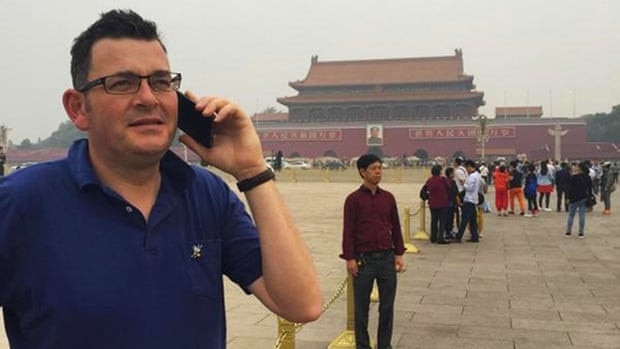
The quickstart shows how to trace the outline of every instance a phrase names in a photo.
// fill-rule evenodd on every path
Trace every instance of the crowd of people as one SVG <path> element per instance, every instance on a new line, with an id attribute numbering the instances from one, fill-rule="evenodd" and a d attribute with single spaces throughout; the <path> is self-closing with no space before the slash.
<path id="1" fill-rule="evenodd" d="M 462 241 L 465 230 L 469 227 L 470 237 L 469 242 L 478 242 L 481 235 L 479 228 L 482 213 L 492 211 L 486 198 L 488 186 L 494 187 L 494 200 L 495 211 L 498 216 L 503 217 L 517 214 L 524 217 L 536 217 L 542 212 L 552 212 L 551 197 L 555 191 L 556 199 L 555 212 L 568 211 L 565 236 L 571 236 L 573 223 L 577 214 L 579 219 L 579 238 L 585 237 L 585 220 L 587 211 L 591 211 L 596 202 L 597 195 L 604 206 L 603 215 L 611 215 L 611 193 L 615 190 L 618 179 L 618 172 L 610 161 L 593 162 L 588 160 L 575 162 L 531 161 L 517 159 L 510 161 L 501 160 L 488 165 L 457 157 L 450 166 L 434 165 L 431 169 L 431 175 L 421 189 L 420 198 L 427 200 L 431 215 L 430 238 L 431 243 L 444 244 Z"/>

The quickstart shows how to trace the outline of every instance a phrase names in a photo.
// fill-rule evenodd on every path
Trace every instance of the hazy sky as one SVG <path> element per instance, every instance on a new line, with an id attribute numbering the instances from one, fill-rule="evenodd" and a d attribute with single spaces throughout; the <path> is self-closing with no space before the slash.
<path id="1" fill-rule="evenodd" d="M 225 96 L 237 101 L 250 114 L 270 106 L 286 110 L 275 98 L 297 94 L 287 82 L 305 78 L 313 55 L 318 55 L 320 61 L 437 56 L 453 55 L 455 47 L 463 50 L 465 73 L 473 76 L 478 90 L 484 92 L 486 104 L 479 111 L 493 117 L 495 107 L 505 105 L 542 105 L 545 116 L 571 116 L 608 111 L 620 101 L 620 0 L 575 1 L 571 0 L 466 1 L 418 0 L 343 0 L 319 1 L 269 0 L 258 1 L 160 0 L 91 1 L 79 0 L 0 0 L 0 69 L 4 77 L 0 86 L 2 112 L 0 122 L 12 129 L 9 136 L 14 143 L 48 137 L 67 118 L 61 105 L 61 95 L 70 85 L 69 52 L 73 39 L 103 12 L 113 8 L 132 8 L 145 17 L 157 22 L 169 51 L 172 70 L 184 73 L 182 89 L 191 89 L 200 95 L 213 94 Z"/>

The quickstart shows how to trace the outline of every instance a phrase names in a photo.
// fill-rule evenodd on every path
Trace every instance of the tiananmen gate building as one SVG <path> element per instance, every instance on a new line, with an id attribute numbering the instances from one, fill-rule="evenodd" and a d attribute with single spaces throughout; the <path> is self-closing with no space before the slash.
<path id="1" fill-rule="evenodd" d="M 254 114 L 253 119 L 266 153 L 281 151 L 287 156 L 317 157 L 321 156 L 354 157 L 367 152 L 373 152 L 380 155 L 398 157 L 424 153 L 430 158 L 440 156 L 449 158 L 457 154 L 473 158 L 481 157 L 480 123 L 473 119 L 479 115 L 478 109 L 485 104 L 484 93 L 476 89 L 473 75 L 465 73 L 462 50 L 457 49 L 452 56 L 320 62 L 317 56 L 312 56 L 309 71 L 304 79 L 290 82 L 289 86 L 298 92 L 296 96 L 282 97 L 276 100 L 288 108 L 288 113 L 270 113 Z M 555 144 L 554 130 L 564 134 L 561 138 L 562 158 L 617 159 L 619 150 L 613 143 L 594 143 L 586 141 L 585 120 L 578 118 L 543 117 L 541 106 L 497 107 L 495 118 L 488 118 L 485 130 L 485 158 L 493 158 L 497 156 L 512 157 L 524 153 L 531 159 L 554 158 Z"/>

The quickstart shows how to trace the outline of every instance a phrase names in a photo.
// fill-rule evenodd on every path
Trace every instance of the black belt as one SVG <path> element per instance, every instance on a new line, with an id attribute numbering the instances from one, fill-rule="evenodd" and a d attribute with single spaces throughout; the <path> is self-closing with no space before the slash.
<path id="1" fill-rule="evenodd" d="M 383 259 L 389 255 L 394 251 L 392 250 L 377 250 L 379 251 L 375 251 L 360 253 L 359 256 L 363 258 L 379 259 Z"/>

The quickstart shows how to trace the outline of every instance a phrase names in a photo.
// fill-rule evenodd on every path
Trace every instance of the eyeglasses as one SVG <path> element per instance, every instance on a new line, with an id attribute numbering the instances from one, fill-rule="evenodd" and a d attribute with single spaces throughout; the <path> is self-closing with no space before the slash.
<path id="1" fill-rule="evenodd" d="M 167 72 L 157 72 L 147 76 L 142 76 L 130 73 L 123 73 L 102 77 L 88 82 L 83 86 L 77 90 L 83 93 L 98 85 L 102 85 L 106 93 L 116 95 L 132 94 L 137 92 L 141 85 L 142 80 L 146 79 L 153 92 L 166 92 L 179 90 L 182 78 L 181 73 Z"/>

